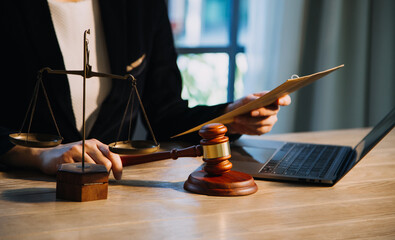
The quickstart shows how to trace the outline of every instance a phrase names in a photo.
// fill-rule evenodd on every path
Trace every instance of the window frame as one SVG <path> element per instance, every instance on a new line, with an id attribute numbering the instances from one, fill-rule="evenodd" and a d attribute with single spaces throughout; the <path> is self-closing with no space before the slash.
<path id="1" fill-rule="evenodd" d="M 228 77 L 227 100 L 229 102 L 233 102 L 235 97 L 235 88 L 236 66 L 236 57 L 238 53 L 245 53 L 245 46 L 240 46 L 238 42 L 239 20 L 240 0 L 230 0 L 230 19 L 228 27 L 229 27 L 228 39 L 229 45 L 221 47 L 215 46 L 193 47 L 181 47 L 175 46 L 178 55 L 183 54 L 192 54 L 215 53 L 225 53 L 229 56 L 228 71 Z"/>

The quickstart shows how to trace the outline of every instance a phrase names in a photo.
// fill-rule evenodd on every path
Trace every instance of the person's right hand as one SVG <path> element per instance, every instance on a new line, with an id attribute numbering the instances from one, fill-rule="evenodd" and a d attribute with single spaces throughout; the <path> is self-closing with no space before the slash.
<path id="1" fill-rule="evenodd" d="M 277 115 L 280 109 L 280 106 L 286 106 L 291 103 L 291 99 L 289 95 L 285 95 L 272 104 L 266 106 L 262 106 L 246 114 L 240 115 L 234 118 L 232 123 L 227 124 L 228 129 L 228 133 L 233 134 L 238 134 L 259 135 L 264 134 L 270 132 L 274 125 L 277 121 Z M 225 112 L 229 112 L 253 101 L 266 94 L 268 92 L 261 92 L 259 93 L 252 94 L 238 100 L 233 103 L 231 103 L 226 107 Z"/>
<path id="2" fill-rule="evenodd" d="M 53 148 L 45 149 L 37 149 L 38 164 L 39 164 L 38 168 L 43 172 L 52 175 L 56 173 L 61 164 L 66 163 L 82 162 L 82 141 L 76 142 L 67 144 L 63 144 Z M 122 172 L 123 168 L 121 160 L 119 155 L 111 152 L 108 146 L 95 139 L 90 139 L 85 141 L 85 162 L 90 163 L 102 164 L 106 167 L 108 171 L 112 170 L 115 179 L 120 180 L 122 176 Z"/>

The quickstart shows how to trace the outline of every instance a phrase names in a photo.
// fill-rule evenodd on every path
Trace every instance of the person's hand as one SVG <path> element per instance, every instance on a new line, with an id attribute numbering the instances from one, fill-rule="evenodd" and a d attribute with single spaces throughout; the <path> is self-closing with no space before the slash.
<path id="1" fill-rule="evenodd" d="M 38 168 L 43 172 L 47 174 L 56 174 L 57 171 L 61 164 L 66 163 L 82 162 L 82 141 L 78 142 L 60 145 L 56 147 L 48 149 L 43 149 L 37 150 L 38 164 Z M 115 179 L 120 180 L 122 176 L 122 163 L 119 155 L 111 152 L 108 147 L 108 146 L 95 139 L 90 139 L 85 141 L 85 162 L 90 163 L 102 164 L 106 167 L 109 172 L 112 169 Z"/>
<path id="2" fill-rule="evenodd" d="M 286 106 L 291 103 L 291 99 L 289 95 L 280 98 L 273 104 L 256 109 L 246 114 L 235 117 L 233 122 L 227 125 L 229 134 L 237 134 L 260 135 L 269 132 L 277 121 L 277 114 L 281 106 Z M 258 93 L 249 95 L 234 102 L 230 104 L 226 107 L 225 112 L 229 112 L 258 98 L 267 93 L 268 92 Z"/>

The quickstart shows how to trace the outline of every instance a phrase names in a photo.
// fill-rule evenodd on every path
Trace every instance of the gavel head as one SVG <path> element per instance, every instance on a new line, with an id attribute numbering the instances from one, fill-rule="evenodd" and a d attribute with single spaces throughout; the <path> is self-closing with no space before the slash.
<path id="1" fill-rule="evenodd" d="M 227 128 L 222 124 L 218 123 L 206 124 L 208 125 L 203 126 L 199 132 L 199 134 L 203 139 L 199 142 L 203 149 L 203 159 L 206 163 L 203 169 L 210 175 L 221 175 L 226 172 L 230 171 L 232 167 L 232 163 L 227 160 L 231 158 L 231 154 L 229 142 L 229 138 L 224 134 L 227 132 Z"/>
<path id="2" fill-rule="evenodd" d="M 188 178 L 184 184 L 184 188 L 189 191 L 201 194 L 220 196 L 239 196 L 251 194 L 256 192 L 258 188 L 251 176 L 245 173 L 231 170 L 232 165 L 228 160 L 231 156 L 230 152 L 229 139 L 225 135 L 227 128 L 222 124 L 207 124 L 198 132 L 203 138 L 200 143 L 203 154 L 203 160 L 206 162 L 203 170 L 196 171 L 190 174 Z"/>

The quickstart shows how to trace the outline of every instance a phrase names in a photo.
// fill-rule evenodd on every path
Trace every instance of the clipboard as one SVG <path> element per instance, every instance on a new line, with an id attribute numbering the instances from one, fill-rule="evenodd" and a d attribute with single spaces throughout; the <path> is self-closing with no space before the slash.
<path id="1" fill-rule="evenodd" d="M 186 131 L 176 135 L 170 138 L 173 138 L 196 131 L 200 130 L 200 128 L 207 124 L 214 123 L 218 123 L 227 124 L 233 122 L 233 118 L 240 115 L 245 114 L 251 111 L 259 108 L 265 106 L 269 105 L 276 101 L 280 98 L 308 85 L 317 80 L 340 68 L 344 67 L 344 64 L 332 68 L 324 71 L 319 72 L 309 75 L 296 78 L 289 79 L 285 82 L 264 95 L 257 99 L 237 108 L 218 117 L 206 122 Z"/>

